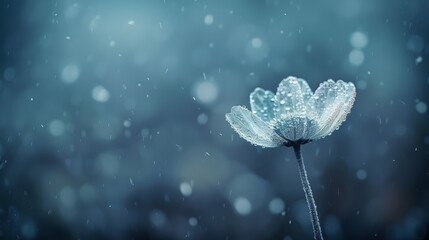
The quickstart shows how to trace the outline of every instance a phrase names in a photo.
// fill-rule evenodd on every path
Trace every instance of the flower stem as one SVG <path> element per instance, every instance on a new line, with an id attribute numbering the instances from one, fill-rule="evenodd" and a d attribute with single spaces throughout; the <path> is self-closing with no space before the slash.
<path id="1" fill-rule="evenodd" d="M 299 168 L 300 175 L 307 203 L 309 208 L 311 219 L 312 226 L 314 235 L 314 239 L 319 240 L 323 240 L 320 224 L 314 199 L 310 185 L 304 163 L 301 153 L 301 144 L 298 143 L 293 145 L 294 150 L 297 160 Z"/>

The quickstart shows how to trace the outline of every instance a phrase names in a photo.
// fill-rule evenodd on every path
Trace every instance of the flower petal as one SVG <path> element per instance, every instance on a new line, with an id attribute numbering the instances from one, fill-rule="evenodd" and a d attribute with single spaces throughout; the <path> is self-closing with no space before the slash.
<path id="1" fill-rule="evenodd" d="M 303 97 L 304 103 L 307 103 L 309 100 L 313 95 L 313 93 L 307 82 L 303 79 L 299 78 L 297 78 L 298 83 L 300 84 L 301 90 Z"/>
<path id="2" fill-rule="evenodd" d="M 276 112 L 276 116 L 278 120 L 282 119 L 286 119 L 292 115 L 301 114 L 305 114 L 305 110 L 304 99 L 303 93 L 301 89 L 301 79 L 299 80 L 295 77 L 290 76 L 282 81 L 279 85 L 277 90 L 276 97 L 277 102 L 278 106 L 278 111 Z"/>
<path id="3" fill-rule="evenodd" d="M 335 84 L 334 80 L 329 80 L 320 84 L 314 94 L 309 100 L 306 104 L 307 114 L 308 118 L 314 120 L 313 124 L 309 124 L 307 131 L 307 139 L 316 139 L 316 136 L 320 131 L 322 127 L 320 125 L 321 121 L 320 121 L 322 113 L 323 113 L 327 105 L 326 99 L 328 98 L 327 93 L 328 95 L 329 89 L 332 89 Z"/>
<path id="4" fill-rule="evenodd" d="M 303 135 L 302 139 L 307 139 L 311 140 L 315 139 L 312 137 L 321 130 L 319 129 L 321 129 L 317 120 L 309 116 L 307 116 L 307 123 L 306 130 Z"/>
<path id="5" fill-rule="evenodd" d="M 311 90 L 306 81 L 302 79 L 290 76 L 282 81 L 277 89 L 276 98 L 278 107 L 278 111 L 276 111 L 277 131 L 285 138 L 292 141 L 302 139 L 306 135 L 307 127 L 306 107 L 305 102 L 311 98 L 312 94 Z"/>
<path id="6" fill-rule="evenodd" d="M 245 108 L 240 106 L 235 106 L 231 108 L 231 113 L 227 113 L 226 116 L 227 121 L 231 124 L 232 128 L 243 138 L 253 144 L 258 145 L 264 147 L 276 147 L 281 145 L 286 141 L 278 135 L 275 132 L 270 126 L 270 125 L 262 120 L 257 116 Z"/>
<path id="7" fill-rule="evenodd" d="M 353 104 L 355 95 L 356 94 L 354 85 L 351 83 L 346 83 L 340 80 L 335 83 L 332 79 L 322 83 L 311 98 L 307 104 L 308 114 L 309 117 L 317 120 L 318 124 L 313 126 L 314 127 L 307 132 L 311 133 L 308 137 L 311 139 L 317 139 L 325 137 L 337 128 L 345 119 Z"/>
<path id="8" fill-rule="evenodd" d="M 275 96 L 271 91 L 267 91 L 260 88 L 256 88 L 250 95 L 250 103 L 252 112 L 265 122 L 269 123 L 273 122 L 273 121 L 275 117 L 275 112 L 277 109 L 277 104 L 275 100 Z"/>
<path id="9" fill-rule="evenodd" d="M 297 141 L 295 140 L 305 139 L 304 134 L 306 133 L 307 123 L 307 117 L 303 115 L 294 115 L 284 120 L 277 122 L 276 127 L 276 131 L 284 138 L 291 141 Z"/>
<path id="10" fill-rule="evenodd" d="M 349 82 L 350 83 L 345 83 L 343 82 L 345 88 L 345 92 L 342 101 L 338 104 L 340 109 L 339 113 L 335 118 L 327 132 L 325 136 L 330 135 L 333 131 L 337 130 L 346 119 L 347 116 L 350 112 L 355 100 L 356 94 L 356 89 L 353 83 Z"/>

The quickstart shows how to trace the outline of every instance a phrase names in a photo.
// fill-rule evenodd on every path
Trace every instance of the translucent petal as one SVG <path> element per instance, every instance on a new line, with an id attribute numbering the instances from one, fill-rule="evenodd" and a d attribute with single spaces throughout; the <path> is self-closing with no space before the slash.
<path id="1" fill-rule="evenodd" d="M 312 134 L 308 136 L 311 139 L 315 139 L 322 138 L 329 134 L 338 127 L 345 119 L 345 117 L 349 112 L 354 100 L 355 90 L 353 83 L 351 85 L 340 80 L 336 82 L 329 80 L 320 85 L 313 96 L 308 102 L 307 107 L 310 118 L 317 119 L 319 130 L 311 129 Z"/>
<path id="2" fill-rule="evenodd" d="M 330 104 L 327 101 L 329 89 L 332 89 L 335 84 L 334 80 L 329 80 L 320 84 L 318 88 L 313 95 L 306 104 L 307 113 L 308 119 L 313 119 L 313 124 L 309 124 L 307 131 L 307 139 L 316 139 L 317 132 L 318 134 L 322 128 L 320 119 L 325 107 Z M 317 124 L 314 122 L 317 121 Z"/>
<path id="3" fill-rule="evenodd" d="M 227 113 L 226 116 L 227 121 L 231 124 L 232 128 L 243 138 L 253 144 L 258 145 L 264 147 L 276 147 L 282 145 L 285 140 L 280 137 L 271 127 L 270 125 L 262 120 L 257 116 L 245 108 L 240 106 L 235 106 L 231 108 L 231 113 Z"/>
<path id="4" fill-rule="evenodd" d="M 307 103 L 309 100 L 313 95 L 313 93 L 307 82 L 303 79 L 299 78 L 297 78 L 298 83 L 300 84 L 301 90 L 303 97 L 304 103 Z"/>
<path id="5" fill-rule="evenodd" d="M 334 81 L 330 79 L 330 80 L 321 83 L 313 95 L 306 104 L 307 110 L 308 110 L 307 115 L 309 115 L 313 116 L 317 119 L 320 115 L 321 116 L 324 111 L 325 107 L 330 104 L 330 100 L 329 102 L 328 97 L 329 92 L 333 89 L 335 85 Z"/>
<path id="6" fill-rule="evenodd" d="M 266 91 L 260 88 L 256 88 L 250 95 L 250 103 L 252 112 L 255 114 L 264 121 L 268 123 L 272 123 L 273 122 L 275 117 L 275 113 L 274 113 L 277 109 L 277 104 L 275 100 L 275 95 L 270 91 Z"/>
<path id="7" fill-rule="evenodd" d="M 350 82 L 351 83 L 344 83 L 345 89 L 345 93 L 343 99 L 343 101 L 339 103 L 339 107 L 340 109 L 339 113 L 335 118 L 331 125 L 327 131 L 326 135 L 330 135 L 333 131 L 337 130 L 346 119 L 347 116 L 350 112 L 356 97 L 356 90 L 354 84 Z"/>
<path id="8" fill-rule="evenodd" d="M 305 80 L 292 77 L 288 77 L 279 84 L 276 95 L 276 99 L 278 107 L 278 111 L 275 111 L 277 123 L 276 126 L 277 131 L 285 138 L 292 141 L 301 139 L 305 135 L 307 126 L 306 109 L 305 101 L 310 98 L 312 94 L 311 90 Z"/>
<path id="9" fill-rule="evenodd" d="M 325 108 L 322 114 L 318 120 L 320 125 L 321 129 L 315 136 L 315 138 L 322 138 L 328 135 L 331 128 L 335 123 L 335 120 L 341 113 L 344 102 L 346 90 L 346 83 L 340 80 L 336 82 L 334 86 L 329 92 L 327 101 L 331 104 L 325 106 Z"/>
<path id="10" fill-rule="evenodd" d="M 304 100 L 303 93 L 301 89 L 302 81 L 294 77 L 289 77 L 281 81 L 278 87 L 276 95 L 276 99 L 278 106 L 278 111 L 276 111 L 276 116 L 278 120 L 282 119 L 286 120 L 292 115 L 301 114 L 299 115 L 305 114 L 306 109 L 304 104 Z"/>
<path id="11" fill-rule="evenodd" d="M 297 115 L 289 118 L 285 120 L 279 121 L 276 126 L 276 132 L 277 132 L 284 138 L 291 141 L 295 141 L 298 140 L 303 139 L 305 132 L 306 134 L 307 122 L 307 117 L 303 115 L 301 116 Z"/>
<path id="12" fill-rule="evenodd" d="M 313 136 L 320 131 L 321 127 L 320 127 L 318 122 L 317 119 L 312 118 L 308 116 L 307 117 L 307 123 L 306 130 L 303 135 L 302 139 L 310 139 L 310 140 L 314 139 Z"/>

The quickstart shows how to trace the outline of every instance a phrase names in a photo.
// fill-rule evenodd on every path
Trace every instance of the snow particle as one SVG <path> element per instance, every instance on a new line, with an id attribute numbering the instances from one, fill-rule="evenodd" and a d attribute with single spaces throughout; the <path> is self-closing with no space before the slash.
<path id="1" fill-rule="evenodd" d="M 78 78 L 80 74 L 80 70 L 79 69 L 76 65 L 72 64 L 67 64 L 62 70 L 61 75 L 61 79 L 66 83 L 71 83 L 75 82 Z"/>
<path id="2" fill-rule="evenodd" d="M 214 19 L 213 15 L 209 14 L 207 15 L 206 15 L 204 19 L 204 23 L 207 25 L 212 25 L 214 21 Z"/>
<path id="3" fill-rule="evenodd" d="M 190 196 L 192 193 L 192 189 L 191 185 L 187 182 L 182 182 L 180 185 L 180 190 L 183 196 Z"/>
<path id="4" fill-rule="evenodd" d="M 110 96 L 110 94 L 107 89 L 106 89 L 102 86 L 99 85 L 99 86 L 94 87 L 92 91 L 92 95 L 93 99 L 99 102 L 107 102 L 109 100 Z"/>
<path id="5" fill-rule="evenodd" d="M 243 197 L 238 197 L 240 198 L 235 199 L 234 204 L 235 209 L 239 214 L 244 216 L 250 214 L 252 210 L 252 208 L 251 204 L 247 198 Z"/>

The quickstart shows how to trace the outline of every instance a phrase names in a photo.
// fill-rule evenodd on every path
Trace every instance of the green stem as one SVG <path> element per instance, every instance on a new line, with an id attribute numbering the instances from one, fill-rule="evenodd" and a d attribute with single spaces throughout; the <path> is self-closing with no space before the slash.
<path id="1" fill-rule="evenodd" d="M 314 235 L 314 239 L 319 240 L 323 240 L 320 224 L 317 212 L 317 208 L 314 199 L 310 185 L 304 163 L 301 153 L 301 149 L 300 148 L 301 144 L 298 143 L 293 145 L 294 150 L 297 160 L 298 163 L 301 180 L 305 194 L 306 200 L 309 208 L 311 219 L 312 226 Z"/>

